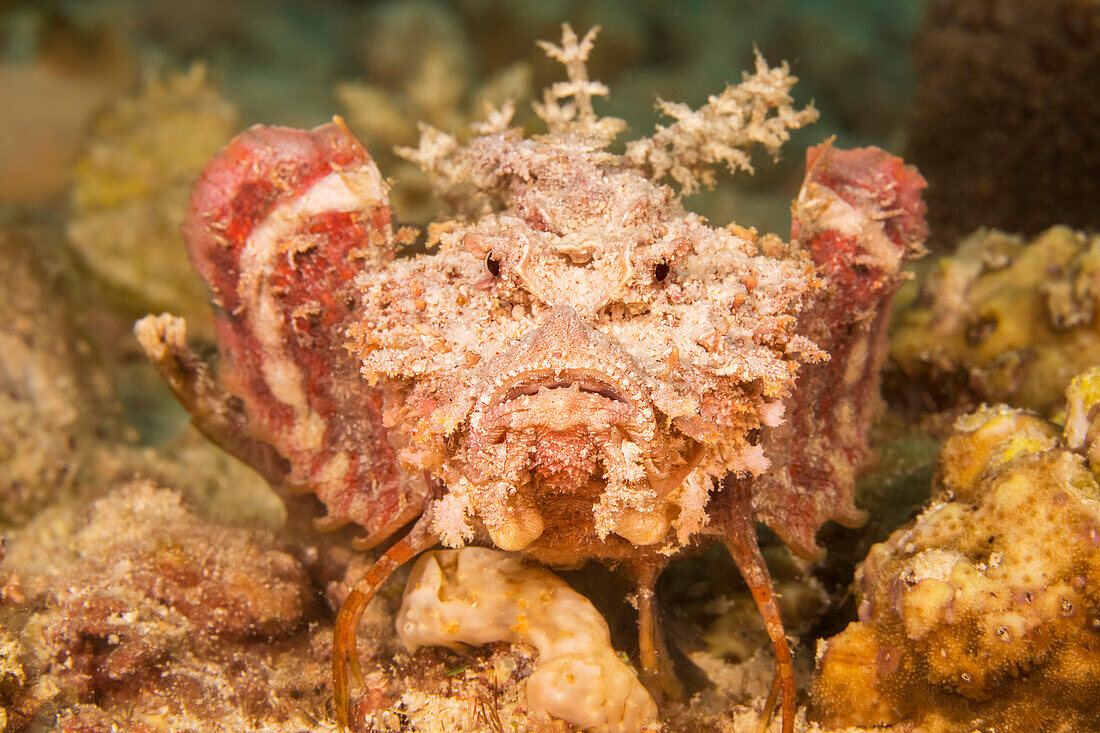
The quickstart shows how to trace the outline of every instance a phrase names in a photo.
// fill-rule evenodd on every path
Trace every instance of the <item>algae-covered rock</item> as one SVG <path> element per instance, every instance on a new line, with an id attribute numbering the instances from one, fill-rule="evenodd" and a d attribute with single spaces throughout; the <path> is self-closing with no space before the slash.
<path id="1" fill-rule="evenodd" d="M 31 233 L 8 229 L 0 232 L 0 339 L 0 527 L 21 524 L 47 504 L 81 493 L 80 476 L 98 439 L 97 429 L 102 429 L 107 382 L 90 362 L 87 343 L 76 338 L 70 321 L 71 307 L 62 296 L 65 285 L 34 256 L 40 244 Z"/>
<path id="2" fill-rule="evenodd" d="M 220 527 L 201 520 L 186 509 L 175 492 L 138 481 L 95 503 L 86 522 L 70 537 L 53 544 L 30 532 L 14 537 L 16 554 L 5 563 L 9 583 L 19 587 L 16 608 L 9 590 L 4 625 L 14 630 L 14 639 L 0 639 L 0 655 L 18 639 L 20 668 L 8 664 L 4 671 L 19 685 L 3 694 L 15 730 L 37 729 L 60 713 L 60 730 L 119 730 L 142 726 L 148 730 L 210 730 L 220 726 L 244 729 L 299 730 L 309 727 L 302 713 L 308 700 L 324 698 L 328 675 L 322 643 L 318 650 L 306 623 L 317 616 L 316 598 L 303 565 L 268 533 Z M 50 554 L 48 568 L 18 560 Z M 284 709 L 279 696 L 293 697 L 302 705 Z"/>
<path id="3" fill-rule="evenodd" d="M 212 86 L 202 65 L 195 65 L 187 72 L 149 80 L 137 94 L 121 98 L 93 126 L 85 152 L 74 168 L 73 210 L 68 232 L 71 243 L 119 304 L 135 313 L 170 308 L 187 312 L 199 324 L 208 324 L 205 287 L 192 272 L 179 232 L 192 182 L 208 159 L 229 140 L 238 127 L 236 108 Z"/>
<path id="4" fill-rule="evenodd" d="M 943 258 L 920 280 L 918 293 L 912 302 L 898 310 L 890 350 L 893 367 L 901 373 L 901 380 L 921 382 L 940 407 L 961 403 L 1000 402 L 1045 412 L 1060 404 L 1062 392 L 1074 375 L 1100 361 L 1100 323 L 1095 316 L 1100 302 L 1100 236 L 1082 234 L 1063 227 L 1053 227 L 1030 241 L 996 231 L 979 230 L 963 241 L 955 255 Z"/>
<path id="5" fill-rule="evenodd" d="M 879 725 L 916 719 L 922 731 L 996 731 L 1089 730 L 1100 717 L 1100 493 L 1094 449 L 1100 437 L 1100 368 L 1078 377 L 1067 392 L 1069 420 L 1064 429 L 1026 413 L 1002 406 L 984 409 L 960 419 L 940 455 L 940 486 L 933 502 L 913 526 L 895 532 L 886 542 L 875 546 L 860 569 L 860 620 L 820 647 L 813 688 L 815 717 L 830 725 Z"/>

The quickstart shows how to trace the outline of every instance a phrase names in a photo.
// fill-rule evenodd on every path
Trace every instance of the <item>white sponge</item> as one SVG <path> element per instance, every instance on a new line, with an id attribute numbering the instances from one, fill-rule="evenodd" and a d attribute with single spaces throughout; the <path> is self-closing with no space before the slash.
<path id="1" fill-rule="evenodd" d="M 433 645 L 455 648 L 464 645 L 480 645 L 495 641 L 524 642 L 539 650 L 539 666 L 527 681 L 527 699 L 532 711 L 547 713 L 593 733 L 636 733 L 657 715 L 656 705 L 629 666 L 620 659 L 612 647 L 607 624 L 590 602 L 548 570 L 527 566 L 518 555 L 473 547 L 425 553 L 413 567 L 396 623 L 399 637 L 410 650 Z"/>

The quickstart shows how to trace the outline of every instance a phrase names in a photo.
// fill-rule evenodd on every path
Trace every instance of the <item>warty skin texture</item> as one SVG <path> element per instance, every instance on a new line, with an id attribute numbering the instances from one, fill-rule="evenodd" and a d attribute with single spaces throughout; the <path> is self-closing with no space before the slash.
<path id="1" fill-rule="evenodd" d="M 590 98 L 607 91 L 583 69 L 595 33 L 580 40 L 566 27 L 561 47 L 546 46 L 566 67 L 569 81 L 550 88 L 538 110 L 549 132 L 529 139 L 509 125 L 510 109 L 494 112 L 466 145 L 429 128 L 410 157 L 436 177 L 440 193 L 464 215 L 429 227 L 426 254 L 406 249 L 407 233 L 392 227 L 383 179 L 368 155 L 339 121 L 309 131 L 256 127 L 244 133 L 212 162 L 196 186 L 185 231 L 192 259 L 214 293 L 223 360 L 219 380 L 186 348 L 182 322 L 169 316 L 145 319 L 136 329 L 152 359 L 206 434 L 283 486 L 315 493 L 329 509 L 323 527 L 353 521 L 367 530 L 362 546 L 374 546 L 419 516 L 411 531 L 392 545 L 351 593 L 337 621 L 334 667 L 338 717 L 347 711 L 347 667 L 358 676 L 354 628 L 365 604 L 393 569 L 432 545 L 492 544 L 561 568 L 600 558 L 627 571 L 638 583 L 641 677 L 654 693 L 677 694 L 655 623 L 654 584 L 670 557 L 719 540 L 730 548 L 765 618 L 776 653 L 785 732 L 793 725 L 794 685 L 789 651 L 766 567 L 755 542 L 755 522 L 763 519 L 804 556 L 820 554 L 813 535 L 827 518 L 854 524 L 862 518 L 851 499 L 854 470 L 866 450 L 865 432 L 874 413 L 886 321 L 902 258 L 918 251 L 924 234 L 919 174 L 881 151 L 815 147 L 796 211 L 792 244 L 733 225 L 716 229 L 681 207 L 664 174 L 688 191 L 714 162 L 747 168 L 743 147 L 759 142 L 772 150 L 815 113 L 791 107 L 787 68 L 770 69 L 758 58 L 756 71 L 696 112 L 675 107 L 677 122 L 615 156 L 605 151 L 622 123 L 594 115 Z"/>

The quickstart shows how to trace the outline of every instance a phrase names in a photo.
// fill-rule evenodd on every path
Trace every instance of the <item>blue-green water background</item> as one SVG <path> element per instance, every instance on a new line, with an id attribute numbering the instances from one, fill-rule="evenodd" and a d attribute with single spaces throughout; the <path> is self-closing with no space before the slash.
<path id="1" fill-rule="evenodd" d="M 196 60 L 206 62 L 225 95 L 240 108 L 242 126 L 256 123 L 313 126 L 342 111 L 333 94 L 337 82 L 353 80 L 394 88 L 400 86 L 390 70 L 372 68 L 369 46 L 384 27 L 402 27 L 401 14 L 409 15 L 401 42 L 413 48 L 443 39 L 460 46 L 465 72 L 475 82 L 520 61 L 532 65 L 535 90 L 560 78 L 561 70 L 535 46 L 538 39 L 558 40 L 563 20 L 581 31 L 597 24 L 603 27 L 590 63 L 592 76 L 608 84 L 612 93 L 597 111 L 627 119 L 633 137 L 643 137 L 660 118 L 653 106 L 657 97 L 697 106 L 751 67 L 754 46 L 773 64 L 786 60 L 800 79 L 794 94 L 801 103 L 812 100 L 821 112 L 820 122 L 798 135 L 786 154 L 790 164 L 775 169 L 764 159 L 757 177 L 738 176 L 739 195 L 734 199 L 704 193 L 688 204 L 715 218 L 784 232 L 788 200 L 797 187 L 803 147 L 835 134 L 840 145 L 871 144 L 901 150 L 914 82 L 910 50 L 925 4 L 922 0 L 729 0 L 721 2 L 653 0 L 635 2 L 560 0 L 459 0 L 452 2 L 393 0 L 385 3 L 290 0 L 43 0 L 0 3 L 0 50 L 6 63 L 29 63 L 61 26 L 75 45 L 107 36 L 131 54 L 142 76 L 183 69 Z M 415 34 L 417 19 L 426 17 L 444 32 Z"/>

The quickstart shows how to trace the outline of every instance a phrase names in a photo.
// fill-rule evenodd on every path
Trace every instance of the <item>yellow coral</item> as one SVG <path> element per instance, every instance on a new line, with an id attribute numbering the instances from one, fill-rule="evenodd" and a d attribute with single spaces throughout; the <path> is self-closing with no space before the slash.
<path id="1" fill-rule="evenodd" d="M 916 300 L 898 312 L 890 352 L 892 360 L 909 379 L 925 378 L 939 390 L 955 376 L 974 401 L 1000 401 L 1045 412 L 1057 406 L 1070 377 L 1100 361 L 1100 319 L 1095 318 L 1100 287 L 1100 239 L 1056 226 L 1030 241 L 993 231 L 979 230 L 962 242 L 955 256 L 943 259 L 922 280 Z"/>
<path id="2" fill-rule="evenodd" d="M 1080 376 L 1067 391 L 1069 415 L 1089 415 L 1085 429 L 1072 419 L 1064 431 L 1024 412 L 1002 407 L 984 409 L 959 421 L 941 453 L 941 490 L 933 503 L 916 522 L 873 548 L 860 570 L 863 597 L 858 622 L 822 645 L 815 674 L 814 706 L 816 718 L 831 725 L 874 725 L 917 719 L 923 731 L 966 731 L 995 727 L 997 731 L 1084 730 L 1100 716 L 1100 594 L 1100 485 L 1071 434 L 1087 434 L 1100 419 L 1084 407 L 1096 403 L 1100 369 Z"/>
<path id="3" fill-rule="evenodd" d="M 1023 411 L 1001 406 L 981 409 L 959 419 L 955 426 L 957 435 L 945 443 L 941 456 L 941 469 L 944 485 L 956 494 L 956 499 L 971 500 L 981 478 L 992 466 L 1002 464 L 1023 453 L 1036 453 L 1052 448 L 1059 432 L 1055 426 Z"/>

